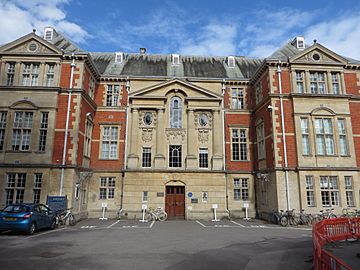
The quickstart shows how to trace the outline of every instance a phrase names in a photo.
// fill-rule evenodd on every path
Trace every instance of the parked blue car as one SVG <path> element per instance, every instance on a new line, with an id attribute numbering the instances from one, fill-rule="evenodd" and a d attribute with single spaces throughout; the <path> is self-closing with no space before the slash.
<path id="1" fill-rule="evenodd" d="M 24 232 L 31 235 L 38 229 L 49 228 L 53 229 L 57 226 L 56 216 L 55 212 L 46 206 L 42 204 L 26 203 L 20 204 L 11 204 L 5 207 L 0 213 L 0 231 L 5 231 L 9 230 L 14 231 Z"/>

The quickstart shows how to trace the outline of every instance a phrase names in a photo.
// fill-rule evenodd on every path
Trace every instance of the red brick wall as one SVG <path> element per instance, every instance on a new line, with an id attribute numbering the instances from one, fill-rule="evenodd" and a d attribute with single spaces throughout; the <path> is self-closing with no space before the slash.
<path id="1" fill-rule="evenodd" d="M 352 127 L 353 135 L 359 135 L 353 137 L 354 141 L 355 152 L 356 156 L 357 166 L 360 167 L 360 137 L 358 137 L 360 134 L 360 113 L 359 115 L 360 107 L 360 103 L 353 103 L 351 102 L 349 103 L 350 107 L 351 119 L 351 123 Z"/>
<path id="2" fill-rule="evenodd" d="M 61 68 L 60 87 L 63 88 L 69 89 L 70 85 L 71 73 L 71 68 L 70 63 L 63 63 L 61 67 Z M 80 78 L 79 74 L 75 74 L 81 69 L 79 67 L 75 67 L 74 69 L 73 88 L 78 88 L 82 86 L 77 85 L 76 81 Z"/>
<path id="3" fill-rule="evenodd" d="M 282 68 L 281 76 L 282 88 L 282 93 L 285 94 L 291 93 L 291 79 L 289 70 Z M 278 74 L 279 73 L 275 72 L 272 78 L 272 84 L 275 88 L 277 90 L 273 92 L 275 93 L 280 93 L 279 89 Z"/>
<path id="4" fill-rule="evenodd" d="M 359 95 L 360 91 L 360 86 L 356 85 L 359 83 L 358 77 L 357 79 L 356 73 L 344 73 L 344 77 L 345 81 L 346 89 L 347 94 Z"/>
<path id="5" fill-rule="evenodd" d="M 112 111 L 114 112 L 97 112 L 94 123 L 93 135 L 92 137 L 93 141 L 91 151 L 91 160 L 90 164 L 93 169 L 122 169 L 124 162 L 125 139 L 126 123 L 126 112 L 118 112 Z M 101 129 L 101 125 L 107 125 L 113 123 L 120 124 L 119 145 L 118 160 L 101 160 L 100 157 Z M 110 115 L 113 118 L 109 118 Z"/>
<path id="6" fill-rule="evenodd" d="M 250 143 L 253 140 L 252 135 L 253 131 L 251 125 L 251 114 L 243 114 L 237 113 L 239 114 L 225 114 L 225 139 L 226 143 L 225 145 L 226 165 L 226 169 L 230 171 L 239 170 L 249 170 L 247 171 L 253 170 L 253 144 L 249 143 L 249 152 L 248 161 L 231 161 L 231 125 L 242 125 L 240 126 L 249 129 L 249 137 L 248 139 Z"/>

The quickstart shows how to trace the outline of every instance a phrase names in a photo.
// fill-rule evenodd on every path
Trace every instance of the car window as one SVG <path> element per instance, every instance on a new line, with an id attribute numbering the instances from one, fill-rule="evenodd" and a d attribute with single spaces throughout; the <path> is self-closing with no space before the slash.
<path id="1" fill-rule="evenodd" d="M 36 212 L 40 213 L 40 209 L 38 205 L 36 205 L 33 207 L 33 211 Z"/>
<path id="2" fill-rule="evenodd" d="M 44 205 L 39 205 L 39 206 L 41 213 L 46 214 L 50 213 L 49 212 L 49 209 Z"/>
<path id="3" fill-rule="evenodd" d="M 10 205 L 6 207 L 5 206 L 4 212 L 13 213 L 19 213 L 26 212 L 30 211 L 30 208 L 28 206 L 22 205 Z"/>

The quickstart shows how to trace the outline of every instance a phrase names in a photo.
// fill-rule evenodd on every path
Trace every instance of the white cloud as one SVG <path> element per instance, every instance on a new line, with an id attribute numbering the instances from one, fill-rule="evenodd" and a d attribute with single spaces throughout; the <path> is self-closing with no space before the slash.
<path id="1" fill-rule="evenodd" d="M 345 56 L 357 59 L 360 59 L 360 49 L 359 45 L 360 35 L 360 13 L 356 13 L 352 14 L 348 14 L 345 16 L 334 18 L 332 20 L 319 23 L 312 26 L 308 28 L 305 34 L 305 38 L 309 41 L 316 39 L 318 43 L 319 43 L 339 54 Z"/>
<path id="2" fill-rule="evenodd" d="M 212 23 L 202 28 L 202 29 L 198 35 L 194 35 L 186 41 L 184 46 L 180 47 L 180 53 L 190 55 L 231 55 L 235 54 L 236 48 L 235 44 L 235 40 L 237 32 L 237 29 L 235 25 L 231 25 L 217 24 Z"/>
<path id="3" fill-rule="evenodd" d="M 66 19 L 66 14 L 64 10 L 64 5 L 68 4 L 69 0 L 8 0 L 0 0 L 0 45 L 9 42 L 29 33 L 34 29 L 37 29 L 39 35 L 41 34 L 45 26 L 51 26 L 63 33 L 75 42 L 83 43 L 90 35 L 80 26 Z"/>

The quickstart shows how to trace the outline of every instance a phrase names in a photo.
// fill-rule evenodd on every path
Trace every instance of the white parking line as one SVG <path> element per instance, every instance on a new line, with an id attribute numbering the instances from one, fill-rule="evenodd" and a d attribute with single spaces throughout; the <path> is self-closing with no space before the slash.
<path id="1" fill-rule="evenodd" d="M 107 227 L 108 228 L 110 228 L 120 222 L 120 220 L 117 220 L 117 221 Z"/>
<path id="2" fill-rule="evenodd" d="M 233 223 L 241 227 L 247 227 L 243 225 L 234 221 L 230 221 Z"/>
<path id="3" fill-rule="evenodd" d="M 44 235 L 57 232 L 63 230 L 67 228 L 65 226 L 64 228 L 53 230 L 48 231 L 41 233 L 37 233 L 33 235 L 29 236 L 23 239 L 28 239 Z"/>
<path id="4" fill-rule="evenodd" d="M 155 222 L 156 221 L 152 221 L 152 222 L 149 228 L 152 228 Z"/>
<path id="5" fill-rule="evenodd" d="M 200 222 L 200 221 L 197 220 L 195 221 L 203 227 L 207 227 L 205 225 Z"/>

